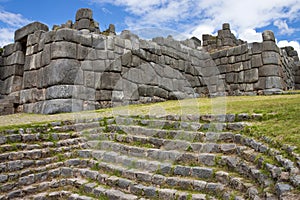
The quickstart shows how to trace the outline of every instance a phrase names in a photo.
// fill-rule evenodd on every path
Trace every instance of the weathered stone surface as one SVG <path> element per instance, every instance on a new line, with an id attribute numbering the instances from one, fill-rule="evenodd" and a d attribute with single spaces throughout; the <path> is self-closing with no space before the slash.
<path id="1" fill-rule="evenodd" d="M 83 9 L 79 9 L 76 14 L 76 21 L 79 21 L 81 19 L 93 19 L 93 13 L 91 9 L 85 8 L 81 8 Z"/>
<path id="2" fill-rule="evenodd" d="M 266 78 L 265 82 L 266 81 L 265 85 L 266 83 L 265 88 L 268 89 L 275 88 L 282 89 L 283 87 L 282 83 L 282 79 L 279 77 L 266 77 Z"/>
<path id="3" fill-rule="evenodd" d="M 212 178 L 213 172 L 213 170 L 209 168 L 195 167 L 193 167 L 191 173 L 192 177 L 193 176 L 201 179 Z"/>
<path id="4" fill-rule="evenodd" d="M 68 58 L 75 59 L 77 56 L 77 47 L 75 43 L 68 42 L 62 41 L 60 42 L 56 42 L 51 44 L 51 59 L 64 58 Z"/>
<path id="5" fill-rule="evenodd" d="M 16 42 L 24 40 L 27 36 L 35 32 L 35 31 L 42 30 L 47 32 L 50 29 L 46 25 L 39 22 L 34 22 L 25 26 L 20 29 L 18 29 L 15 33 L 14 39 Z"/>
<path id="6" fill-rule="evenodd" d="M 270 64 L 279 65 L 280 63 L 280 57 L 278 53 L 274 52 L 263 52 L 262 55 L 263 64 L 265 65 Z"/>
<path id="7" fill-rule="evenodd" d="M 287 184 L 282 183 L 278 183 L 275 185 L 275 189 L 278 196 L 281 196 L 285 193 L 291 190 L 292 188 L 293 187 Z"/>
<path id="8" fill-rule="evenodd" d="M 258 81 L 259 75 L 259 71 L 256 67 L 256 69 L 252 69 L 245 71 L 244 76 L 244 81 L 247 83 L 253 83 Z"/>
<path id="9" fill-rule="evenodd" d="M 265 65 L 259 68 L 259 76 L 262 77 L 276 76 L 280 77 L 283 73 L 282 68 L 280 66 L 276 65 Z"/>
<path id="10" fill-rule="evenodd" d="M 262 35 L 263 39 L 263 41 L 271 41 L 275 42 L 275 37 L 273 32 L 269 30 L 265 30 L 267 31 L 264 31 Z"/>
<path id="11" fill-rule="evenodd" d="M 7 45 L 3 47 L 3 56 L 6 57 L 17 51 L 22 51 L 23 49 L 22 44 L 19 42 L 15 42 L 15 43 Z"/>
<path id="12" fill-rule="evenodd" d="M 79 75 L 79 70 L 80 64 L 79 62 L 75 60 L 65 59 L 58 59 L 60 60 L 55 60 L 51 61 L 50 65 L 46 66 L 43 71 L 43 77 L 39 77 L 43 79 L 43 86 L 49 86 L 63 84 L 69 85 L 73 85 L 76 81 Z"/>

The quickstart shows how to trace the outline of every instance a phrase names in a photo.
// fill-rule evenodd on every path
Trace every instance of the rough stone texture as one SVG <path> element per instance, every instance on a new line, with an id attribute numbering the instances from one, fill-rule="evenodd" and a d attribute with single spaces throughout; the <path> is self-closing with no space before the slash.
<path id="1" fill-rule="evenodd" d="M 3 54 L 0 58 L 0 95 L 13 95 L 18 97 L 21 101 L 0 110 L 10 109 L 14 113 L 14 106 L 18 107 L 26 112 L 46 113 L 52 113 L 60 111 L 74 111 L 80 109 L 84 109 L 141 103 L 190 98 L 205 96 L 270 94 L 279 93 L 284 90 L 300 87 L 300 66 L 297 52 L 289 47 L 279 49 L 276 44 L 274 34 L 268 30 L 263 33 L 263 42 L 250 44 L 235 38 L 230 29 L 230 25 L 225 23 L 217 36 L 203 35 L 203 49 L 199 39 L 194 37 L 183 41 L 177 41 L 170 36 L 166 38 L 158 37 L 151 40 L 144 40 L 126 30 L 119 35 L 115 35 L 115 27 L 111 24 L 108 30 L 101 33 L 99 29 L 99 25 L 93 18 L 93 12 L 89 9 L 85 8 L 79 10 L 76 14 L 75 22 L 70 21 L 60 26 L 55 26 L 53 31 L 48 31 L 48 27 L 36 21 L 16 31 L 15 36 L 15 43 L 5 46 Z M 55 109 L 53 105 L 58 105 L 63 99 L 66 109 Z M 66 105 L 66 103 L 75 104 L 76 109 L 72 109 L 73 105 Z"/>
<path id="2" fill-rule="evenodd" d="M 24 40 L 25 38 L 36 31 L 42 30 L 44 31 L 48 31 L 49 29 L 47 25 L 46 27 L 46 25 L 39 22 L 34 22 L 32 23 L 27 25 L 20 29 L 19 29 L 15 32 L 15 36 L 14 38 L 16 42 Z"/>

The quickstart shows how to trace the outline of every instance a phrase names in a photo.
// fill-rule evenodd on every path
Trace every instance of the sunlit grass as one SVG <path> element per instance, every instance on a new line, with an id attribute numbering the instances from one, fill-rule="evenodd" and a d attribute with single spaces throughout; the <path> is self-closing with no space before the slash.
<path id="1" fill-rule="evenodd" d="M 158 103 L 142 105 L 131 105 L 105 109 L 94 111 L 88 111 L 76 113 L 69 113 L 50 115 L 24 114 L 26 113 L 4 116 L 0 116 L 0 127 L 13 126 L 24 124 L 39 123 L 54 121 L 69 120 L 75 120 L 81 118 L 86 118 L 107 117 L 121 114 L 132 115 L 155 115 L 178 114 L 178 115 L 193 114 L 201 115 L 210 113 L 214 114 L 237 113 L 260 113 L 266 116 L 262 122 L 254 122 L 254 126 L 244 133 L 254 137 L 259 138 L 262 136 L 267 136 L 282 144 L 287 144 L 295 146 L 300 150 L 300 94 L 296 94 L 294 95 L 257 96 L 222 97 L 214 98 L 189 99 L 178 101 L 177 100 Z"/>

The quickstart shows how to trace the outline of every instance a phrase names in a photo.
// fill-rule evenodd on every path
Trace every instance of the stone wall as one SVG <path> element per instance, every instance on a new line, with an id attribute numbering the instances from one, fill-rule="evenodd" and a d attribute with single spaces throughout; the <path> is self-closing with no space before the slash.
<path id="1" fill-rule="evenodd" d="M 53 30 L 49 32 L 47 26 L 37 22 L 28 25 L 15 32 L 15 43 L 5 46 L 0 65 L 0 95 L 19 97 L 19 111 L 49 114 L 53 113 L 86 110 L 125 104 L 154 102 L 172 99 L 180 99 L 204 96 L 231 95 L 249 95 L 277 93 L 300 86 L 300 72 L 298 54 L 292 48 L 279 49 L 275 42 L 275 38 L 272 32 L 266 31 L 263 35 L 263 42 L 250 44 L 235 38 L 231 32 L 228 24 L 224 24 L 222 29 L 217 37 L 203 36 L 203 48 L 197 38 L 188 39 L 184 41 L 176 41 L 171 36 L 167 38 L 158 37 L 151 40 L 144 40 L 128 31 L 123 31 L 120 35 L 116 35 L 114 26 L 110 25 L 108 30 L 100 32 L 99 25 L 92 17 L 92 11 L 88 9 L 82 9 L 77 12 L 75 24 L 71 20 L 60 26 L 54 26 Z M 215 39 L 209 42 L 204 38 Z"/>
<path id="2" fill-rule="evenodd" d="M 228 24 L 223 24 L 223 30 L 218 32 L 218 36 L 213 37 L 208 35 L 203 35 L 204 48 L 211 53 L 211 56 L 218 68 L 221 79 L 225 84 L 225 88 L 226 94 L 233 95 L 246 95 L 269 94 L 280 94 L 284 90 L 299 89 L 299 73 L 300 65 L 298 55 L 296 51 L 292 47 L 280 48 L 276 45 L 274 33 L 270 31 L 264 31 L 262 35 L 263 40 L 262 44 L 257 42 L 248 44 L 248 43 L 235 39 L 230 30 Z"/>

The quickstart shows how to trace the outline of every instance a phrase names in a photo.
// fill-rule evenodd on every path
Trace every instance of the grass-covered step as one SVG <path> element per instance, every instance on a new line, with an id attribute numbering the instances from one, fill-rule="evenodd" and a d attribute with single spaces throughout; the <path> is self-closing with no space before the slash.
<path id="1" fill-rule="evenodd" d="M 172 150 L 185 151 L 201 153 L 218 153 L 231 154 L 236 152 L 237 145 L 234 143 L 229 143 L 197 142 L 192 142 L 180 139 L 162 139 L 154 137 L 149 137 L 137 135 L 113 133 L 99 133 L 95 134 L 85 134 L 85 138 L 90 141 L 105 141 L 105 140 L 118 142 L 119 143 L 129 144 L 133 146 L 144 147 L 155 148 L 165 150 Z"/>
<path id="2" fill-rule="evenodd" d="M 216 130 L 220 131 L 229 130 L 234 130 L 236 131 L 241 130 L 245 129 L 243 128 L 250 125 L 250 124 L 246 122 L 240 122 L 218 123 L 214 122 L 204 123 L 197 122 L 181 121 L 172 121 L 157 119 L 144 119 L 132 118 L 128 117 L 126 118 L 120 117 L 116 117 L 115 121 L 117 125 L 125 125 L 129 126 L 132 125 L 136 125 L 145 126 L 149 128 L 159 129 L 170 130 L 170 129 L 175 130 L 197 131 L 204 130 Z"/>
<path id="3" fill-rule="evenodd" d="M 217 164 L 215 162 L 217 155 L 213 154 L 203 153 L 198 153 L 182 152 L 175 150 L 164 150 L 152 148 L 138 147 L 125 144 L 116 143 L 111 141 L 88 141 L 89 146 L 96 149 L 103 150 L 108 150 L 127 155 L 131 156 L 147 158 L 156 160 L 161 161 L 165 161 L 165 160 L 173 162 L 190 164 L 190 165 L 194 164 L 208 166 L 213 166 Z"/>
<path id="4" fill-rule="evenodd" d="M 200 142 L 206 141 L 217 142 L 233 142 L 235 139 L 235 134 L 231 132 L 197 132 L 193 131 L 175 130 L 171 130 L 155 129 L 146 127 L 136 126 L 114 125 L 109 125 L 108 127 L 107 125 L 107 130 L 103 132 L 116 132 L 120 134 L 124 134 L 137 135 L 149 137 L 154 137 L 162 139 L 176 139 L 189 141 Z M 88 132 L 84 135 L 88 136 Z"/>
<path id="5" fill-rule="evenodd" d="M 124 168 L 102 163 L 98 163 L 98 169 L 91 170 L 88 168 L 69 168 L 71 170 L 79 176 L 93 180 L 105 185 L 116 188 L 122 191 L 127 191 L 135 195 L 141 196 L 145 196 L 147 198 L 153 199 L 157 198 L 161 199 L 163 196 L 168 194 L 169 190 L 173 190 L 170 199 L 176 199 L 176 195 L 177 191 L 184 191 L 190 193 L 197 193 L 206 194 L 212 196 L 218 195 L 221 196 L 225 193 L 225 189 L 223 185 L 219 183 L 207 182 L 203 181 L 199 181 L 191 179 L 182 179 L 175 177 L 166 177 L 166 180 L 162 184 L 157 187 L 154 185 L 157 177 L 154 177 L 153 174 L 139 171 L 130 171 Z M 97 162 L 94 162 L 96 166 Z M 167 194 L 164 192 L 168 191 Z"/>
<path id="6" fill-rule="evenodd" d="M 248 180 L 237 174 L 231 173 L 229 174 L 219 170 L 218 168 L 213 168 L 193 166 L 174 165 L 173 163 L 153 161 L 139 158 L 124 156 L 126 155 L 119 155 L 114 152 L 100 151 L 91 151 L 90 157 L 86 154 L 87 158 L 91 158 L 95 159 L 102 163 L 109 163 L 121 166 L 125 168 L 139 171 L 143 171 L 152 173 L 167 176 L 172 176 L 187 177 L 199 179 L 204 180 L 214 180 L 216 179 L 224 183 L 226 187 L 231 187 L 232 183 L 237 179 L 241 180 L 241 184 L 245 184 L 242 192 L 246 192 L 248 188 L 253 186 L 253 184 L 250 184 Z M 71 163 L 78 163 L 81 161 L 74 159 L 76 160 L 67 160 L 68 165 Z"/>
<path id="7" fill-rule="evenodd" d="M 150 120 L 162 120 L 173 121 L 194 122 L 226 122 L 245 121 L 262 120 L 264 116 L 263 114 L 255 113 L 250 114 L 246 113 L 240 113 L 236 114 L 200 114 L 202 115 L 196 114 L 186 114 L 178 115 L 174 114 L 156 115 L 119 115 L 119 117 L 126 118 L 140 119 L 145 120 L 143 119 Z"/>

